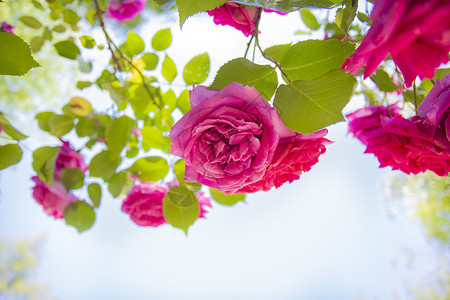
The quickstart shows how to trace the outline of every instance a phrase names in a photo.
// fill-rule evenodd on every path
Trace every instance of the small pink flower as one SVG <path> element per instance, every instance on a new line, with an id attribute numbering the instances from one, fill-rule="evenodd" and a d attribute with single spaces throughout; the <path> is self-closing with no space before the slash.
<path id="1" fill-rule="evenodd" d="M 13 26 L 8 23 L 4 21 L 1 24 L 0 28 L 0 32 L 8 32 L 13 34 L 14 32 L 13 33 L 14 26 Z"/>
<path id="2" fill-rule="evenodd" d="M 132 131 L 132 135 L 133 133 L 136 137 L 140 137 L 142 135 L 140 129 L 138 128 L 133 128 Z"/>
<path id="3" fill-rule="evenodd" d="M 438 79 L 433 87 L 418 108 L 418 112 L 421 117 L 427 119 L 431 132 L 430 134 L 434 137 L 434 142 L 449 153 L 450 153 L 450 74 L 448 74 L 442 79 Z"/>
<path id="4" fill-rule="evenodd" d="M 435 69 L 440 65 L 449 61 L 448 56 L 450 49 L 450 0 L 430 0 L 426 1 L 420 0 L 376 0 L 371 17 L 373 24 L 355 53 L 346 60 L 342 67 L 347 72 L 357 75 L 365 65 L 364 78 L 369 77 L 389 53 L 403 74 L 406 86 L 410 87 L 417 76 L 421 78 L 433 78 Z"/>
<path id="5" fill-rule="evenodd" d="M 83 174 L 87 171 L 87 166 L 85 162 L 83 157 L 79 153 L 72 149 L 69 142 L 63 141 L 63 145 L 61 146 L 56 160 L 55 165 L 54 175 L 55 179 L 59 179 L 61 175 L 61 168 L 78 168 L 82 170 Z"/>
<path id="6" fill-rule="evenodd" d="M 277 188 L 283 183 L 297 178 L 304 171 L 308 170 L 311 165 L 317 162 L 315 158 L 324 152 L 323 146 L 330 142 L 322 138 L 326 134 L 326 130 L 312 135 L 303 135 L 293 132 L 284 125 L 276 110 L 265 101 L 254 87 L 244 86 L 238 83 L 233 82 L 220 91 L 209 90 L 203 86 L 196 86 L 190 94 L 191 108 L 172 128 L 169 135 L 172 139 L 171 153 L 184 158 L 186 163 L 185 180 L 198 182 L 228 194 L 245 191 L 269 190 L 274 184 Z M 282 171 L 292 160 L 303 161 L 294 167 L 296 172 L 290 177 Z M 306 160 L 303 155 L 309 156 Z M 291 153 L 284 153 L 291 150 Z"/>
<path id="7" fill-rule="evenodd" d="M 44 209 L 44 212 L 50 216 L 52 216 L 56 219 L 64 218 L 63 214 L 66 207 L 76 200 L 75 196 L 69 193 L 60 181 L 54 181 L 52 186 L 50 186 L 41 181 L 37 176 L 33 176 L 32 179 L 36 184 L 33 188 L 33 197 L 39 205 L 40 204 Z"/>
<path id="8" fill-rule="evenodd" d="M 349 133 L 351 133 L 363 143 L 367 146 L 365 153 L 371 153 L 375 155 L 380 163 L 380 168 L 390 166 L 395 170 L 400 170 L 407 174 L 416 174 L 430 170 L 441 176 L 447 176 L 450 169 L 450 154 L 446 152 L 433 142 L 433 137 L 429 135 L 423 127 L 423 119 L 417 116 L 405 120 L 401 115 L 397 113 L 395 106 L 391 111 L 391 118 L 386 108 L 376 107 L 364 108 L 346 116 L 349 121 Z"/>
<path id="9" fill-rule="evenodd" d="M 107 8 L 107 17 L 117 19 L 118 21 L 123 22 L 127 20 L 131 20 L 145 9 L 146 0 L 111 0 Z"/>
<path id="10" fill-rule="evenodd" d="M 137 185 L 133 186 L 133 187 L 128 195 L 124 200 L 121 209 L 122 211 L 129 215 L 131 220 L 139 226 L 146 226 L 157 227 L 167 223 L 164 218 L 163 213 L 163 198 L 167 192 L 167 188 L 152 182 L 141 182 Z"/>

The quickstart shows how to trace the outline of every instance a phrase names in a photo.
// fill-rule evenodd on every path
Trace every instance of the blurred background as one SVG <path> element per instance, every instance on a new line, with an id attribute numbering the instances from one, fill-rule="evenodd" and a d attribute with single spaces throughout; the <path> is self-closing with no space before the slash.
<path id="1" fill-rule="evenodd" d="M 450 179 L 428 174 L 409 176 L 386 169 L 378 169 L 378 161 L 371 155 L 364 155 L 364 146 L 348 135 L 344 121 L 329 127 L 328 139 L 335 141 L 312 169 L 297 181 L 275 190 L 248 195 L 245 203 L 240 202 L 232 208 L 214 204 L 205 218 L 198 220 L 189 230 L 188 235 L 167 225 L 155 229 L 138 227 L 120 209 L 121 201 L 104 194 L 94 227 L 83 234 L 47 216 L 31 197 L 31 150 L 45 144 L 57 144 L 57 140 L 39 131 L 32 114 L 59 106 L 75 95 L 90 99 L 95 109 L 105 111 L 111 104 L 110 97 L 94 87 L 75 91 L 75 81 L 95 79 L 101 66 L 108 64 L 109 57 L 94 49 L 86 54 L 94 62 L 92 73 L 79 75 L 77 62 L 55 59 L 43 50 L 36 57 L 45 68 L 37 69 L 24 78 L 0 77 L 1 110 L 11 116 L 16 127 L 34 136 L 22 144 L 29 149 L 21 163 L 0 173 L 0 299 L 150 299 L 154 300 L 199 299 L 284 299 L 334 300 L 448 299 L 450 292 Z M 195 55 L 208 52 L 211 58 L 211 73 L 205 85 L 210 84 L 218 68 L 230 59 L 244 55 L 248 40 L 234 28 L 215 25 L 206 13 L 189 18 L 180 32 L 176 11 L 163 14 L 147 11 L 137 21 L 123 25 L 109 20 L 107 26 L 116 42 L 123 42 L 130 27 L 149 41 L 155 32 L 162 28 L 171 27 L 173 42 L 167 52 L 178 66 L 183 66 Z M 296 11 L 285 16 L 265 13 L 260 25 L 262 47 L 299 41 L 307 37 L 298 33 L 307 30 Z M 348 113 L 364 105 L 363 98 L 354 97 L 344 110 Z M 179 78 L 169 88 L 181 90 L 185 86 Z M 92 34 L 100 41 L 104 38 L 98 30 Z"/>

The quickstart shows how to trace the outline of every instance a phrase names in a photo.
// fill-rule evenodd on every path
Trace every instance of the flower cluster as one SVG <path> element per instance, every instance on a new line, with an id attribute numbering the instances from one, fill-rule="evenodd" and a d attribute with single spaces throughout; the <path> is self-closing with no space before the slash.
<path id="1" fill-rule="evenodd" d="M 221 6 L 217 8 L 207 12 L 211 16 L 213 16 L 214 23 L 218 25 L 228 25 L 233 27 L 243 32 L 244 36 L 249 36 L 253 34 L 254 30 L 256 29 L 256 25 L 260 8 L 256 7 L 245 6 L 237 3 L 227 2 Z M 265 12 L 275 12 L 282 15 L 288 14 L 281 12 L 277 11 L 268 9 L 264 9 Z"/>
<path id="2" fill-rule="evenodd" d="M 332 143 L 323 137 L 328 133 L 326 129 L 307 135 L 293 132 L 284 125 L 276 110 L 267 103 L 254 87 L 244 86 L 234 81 L 220 91 L 209 90 L 204 86 L 197 86 L 190 92 L 191 109 L 172 128 L 169 135 L 172 139 L 171 153 L 184 158 L 186 165 L 185 180 L 198 182 L 228 194 L 254 192 L 261 190 L 267 191 L 274 186 L 279 187 L 287 181 L 291 182 L 299 178 L 302 173 L 310 170 L 312 165 L 318 162 L 318 157 L 325 152 L 325 145 Z"/>
<path id="3" fill-rule="evenodd" d="M 131 20 L 144 10 L 146 4 L 146 0 L 111 0 L 107 8 L 107 17 L 116 19 L 121 22 L 128 21 L 126 20 Z"/>
<path id="4" fill-rule="evenodd" d="M 408 174 L 416 174 L 430 170 L 440 176 L 447 176 L 450 170 L 450 144 L 449 140 L 450 120 L 449 116 L 450 108 L 450 74 L 443 79 L 438 81 L 434 87 L 419 107 L 419 116 L 414 116 L 408 119 L 403 118 L 400 114 L 400 108 L 396 105 L 390 105 L 389 107 L 379 106 L 366 107 L 348 115 L 349 127 L 349 132 L 361 141 L 367 148 L 365 152 L 374 154 L 380 162 L 380 167 L 390 166 L 395 170 L 400 170 Z"/>
<path id="5" fill-rule="evenodd" d="M 79 153 L 72 149 L 68 142 L 63 141 L 63 145 L 61 146 L 56 159 L 53 175 L 53 184 L 49 185 L 40 180 L 38 176 L 33 176 L 32 179 L 36 184 L 33 188 L 33 197 L 39 205 L 40 204 L 48 215 L 58 219 L 64 218 L 63 214 L 66 207 L 76 200 L 77 200 L 75 196 L 69 193 L 61 181 L 61 170 L 64 168 L 79 168 L 84 174 L 87 169 L 84 159 Z"/>
<path id="6" fill-rule="evenodd" d="M 169 188 L 179 184 L 176 180 L 165 186 L 152 182 L 141 182 L 133 187 L 128 195 L 124 200 L 121 208 L 124 213 L 128 214 L 133 222 L 140 226 L 144 226 L 157 227 L 167 223 L 163 215 L 163 200 Z M 197 192 L 196 194 L 200 209 L 199 218 L 204 218 L 206 211 L 205 207 L 212 207 L 210 199 L 202 192 Z"/>
<path id="7" fill-rule="evenodd" d="M 450 0 L 432 0 L 426 1 L 418 0 L 376 0 L 371 17 L 373 24 L 362 42 L 353 55 L 348 58 L 343 65 L 343 69 L 355 75 L 365 66 L 364 77 L 368 77 L 376 70 L 378 66 L 385 58 L 389 54 L 402 72 L 406 86 L 410 87 L 417 76 L 421 78 L 433 78 L 435 69 L 441 64 L 449 61 L 448 54 L 450 50 Z"/>

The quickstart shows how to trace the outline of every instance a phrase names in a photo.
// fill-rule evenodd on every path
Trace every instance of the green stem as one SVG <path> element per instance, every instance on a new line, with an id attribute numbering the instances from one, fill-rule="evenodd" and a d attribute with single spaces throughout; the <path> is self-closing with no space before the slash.
<path id="1" fill-rule="evenodd" d="M 413 87 L 413 97 L 415 109 L 416 115 L 418 115 L 417 105 L 416 96 L 416 84 L 414 80 Z"/>

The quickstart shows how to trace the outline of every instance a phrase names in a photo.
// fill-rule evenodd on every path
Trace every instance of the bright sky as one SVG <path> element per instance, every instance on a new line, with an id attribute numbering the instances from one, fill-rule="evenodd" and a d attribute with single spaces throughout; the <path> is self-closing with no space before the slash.
<path id="1" fill-rule="evenodd" d="M 271 299 L 346 300 L 361 296 L 366 299 L 406 299 L 401 289 L 405 283 L 412 284 L 425 280 L 436 261 L 432 249 L 418 225 L 403 219 L 393 222 L 384 215 L 379 180 L 390 171 L 378 169 L 378 163 L 373 156 L 363 154 L 364 148 L 357 140 L 346 136 L 346 123 L 330 126 L 328 138 L 335 141 L 309 173 L 303 175 L 299 181 L 268 192 L 249 195 L 246 202 L 231 208 L 215 204 L 207 215 L 207 219 L 197 221 L 186 236 L 180 231 L 166 225 L 157 229 L 137 227 L 120 209 L 121 202 L 104 195 L 94 228 L 80 235 L 72 228 L 47 216 L 31 197 L 31 170 L 30 152 L 21 164 L 0 173 L 0 236 L 14 238 L 44 238 L 40 263 L 36 276 L 39 281 L 50 284 L 53 294 L 64 300 L 95 299 L 150 299 L 155 300 L 196 299 Z M 212 61 L 212 75 L 225 62 L 244 53 L 247 41 L 242 34 L 232 28 L 214 25 L 209 16 L 201 15 L 188 20 L 180 33 L 176 25 L 171 26 L 175 41 L 168 52 L 178 65 L 179 72 L 189 59 L 208 50 Z M 264 14 L 260 30 L 263 47 L 300 40 L 300 36 L 293 36 L 293 32 L 301 28 L 301 22 L 296 12 L 283 17 L 276 14 Z M 148 47 L 154 32 L 165 27 L 162 17 L 149 16 L 150 22 L 140 29 Z M 106 97 L 93 89 L 85 93 L 76 93 L 90 99 L 106 99 L 93 103 L 96 108 L 107 107 Z M 414 252 L 414 269 L 407 269 L 406 250 Z M 392 295 L 396 289 L 400 293 L 398 298 Z M 121 41 L 126 37 L 116 36 Z M 210 75 L 207 84 L 213 81 Z"/>

